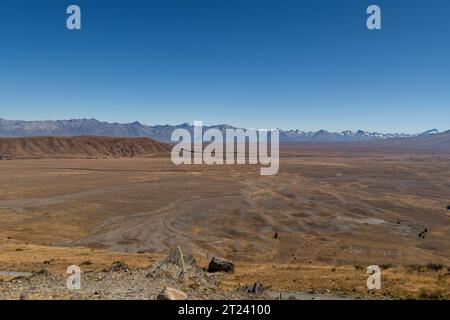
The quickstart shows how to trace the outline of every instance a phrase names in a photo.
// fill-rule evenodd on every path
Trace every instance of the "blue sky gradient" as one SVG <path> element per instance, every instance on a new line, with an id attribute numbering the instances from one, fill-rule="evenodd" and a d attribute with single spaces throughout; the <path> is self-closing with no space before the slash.
<path id="1" fill-rule="evenodd" d="M 148 124 L 175 124 L 200 120 L 207 124 L 225 123 L 243 127 L 341 131 L 345 129 L 413 133 L 435 128 L 442 130 L 450 130 L 450 1 L 446 0 L 370 0 L 141 0 L 116 1 L 96 0 L 1 0 L 0 5 L 0 118 L 31 120 L 80 118 L 95 118 L 106 121 L 131 122 L 136 120 Z M 66 27 L 66 7 L 71 4 L 80 5 L 82 12 L 82 31 L 69 31 Z M 366 28 L 366 8 L 372 3 L 382 8 L 382 31 L 371 31 Z"/>

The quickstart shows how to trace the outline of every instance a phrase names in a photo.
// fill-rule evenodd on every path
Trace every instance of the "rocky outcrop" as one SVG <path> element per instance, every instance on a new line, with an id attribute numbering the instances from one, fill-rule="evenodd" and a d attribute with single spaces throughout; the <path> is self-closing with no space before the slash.
<path id="1" fill-rule="evenodd" d="M 148 277 L 166 278 L 180 282 L 189 282 L 189 283 L 207 287 L 216 287 L 216 279 L 205 272 L 196 262 L 195 258 L 190 254 L 184 253 L 179 247 L 170 252 L 170 254 L 163 260 L 155 264 L 150 272 L 147 276 Z"/>
<path id="2" fill-rule="evenodd" d="M 234 263 L 228 260 L 215 257 L 213 257 L 213 258 L 209 264 L 208 268 L 208 272 L 228 272 L 232 273 L 235 271 L 235 267 Z"/>
<path id="3" fill-rule="evenodd" d="M 130 272 L 130 270 L 127 264 L 123 262 L 119 261 L 117 262 L 115 262 L 111 268 L 104 270 L 106 272 Z"/>

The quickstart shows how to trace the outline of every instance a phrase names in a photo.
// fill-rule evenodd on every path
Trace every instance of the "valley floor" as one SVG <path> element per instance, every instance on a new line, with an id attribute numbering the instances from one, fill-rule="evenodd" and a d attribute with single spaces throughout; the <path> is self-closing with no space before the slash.
<path id="1" fill-rule="evenodd" d="M 74 294 L 64 289 L 67 265 L 79 264 L 88 277 L 102 277 L 103 270 L 117 261 L 126 261 L 137 277 L 177 245 L 195 256 L 200 265 L 206 267 L 211 256 L 220 256 L 236 262 L 236 273 L 218 275 L 218 291 L 201 295 L 199 289 L 184 288 L 194 298 L 241 298 L 245 296 L 235 290 L 242 286 L 261 280 L 272 291 L 309 292 L 364 297 L 421 298 L 450 297 L 450 213 L 447 209 L 450 192 L 450 155 L 343 150 L 336 148 L 290 148 L 283 151 L 279 175 L 269 177 L 260 176 L 258 166 L 174 166 L 169 159 L 27 160 L 0 161 L 0 271 L 20 271 L 35 272 L 43 269 L 47 272 L 27 279 L 0 281 L 0 298 L 41 297 L 35 287 L 53 287 L 45 278 L 47 274 L 55 276 L 62 291 L 42 293 L 42 297 L 69 298 Z M 370 265 L 379 265 L 382 270 L 382 289 L 373 292 L 366 289 L 366 268 Z M 105 289 L 92 287 L 76 294 L 75 298 L 95 298 L 94 292 L 100 293 L 98 298 L 128 298 L 105 285 Z M 154 290 L 141 290 L 134 298 L 152 298 L 161 288 L 156 285 Z M 425 230 L 424 237 L 417 236 Z"/>

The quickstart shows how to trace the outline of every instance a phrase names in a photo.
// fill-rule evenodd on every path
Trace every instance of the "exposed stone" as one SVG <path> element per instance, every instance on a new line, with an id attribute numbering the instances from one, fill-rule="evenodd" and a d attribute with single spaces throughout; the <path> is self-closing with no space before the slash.
<path id="1" fill-rule="evenodd" d="M 46 269 L 42 269 L 37 271 L 33 273 L 32 272 L 32 276 L 48 276 L 49 274 L 47 270 Z M 25 276 L 20 276 L 23 278 L 25 278 Z"/>
<path id="2" fill-rule="evenodd" d="M 106 272 L 129 272 L 130 270 L 126 263 L 119 261 L 117 262 L 115 262 L 111 268 L 104 270 Z"/>
<path id="3" fill-rule="evenodd" d="M 425 239 L 425 237 L 428 231 L 426 227 L 422 232 L 418 234 L 418 238 L 419 237 L 423 239 Z"/>
<path id="4" fill-rule="evenodd" d="M 259 294 L 263 292 L 266 289 L 264 285 L 259 281 L 258 281 L 254 283 L 255 284 L 245 286 L 244 289 L 246 292 L 254 294 Z"/>
<path id="5" fill-rule="evenodd" d="M 227 260 L 214 257 L 213 258 L 209 264 L 208 268 L 208 272 L 228 272 L 232 273 L 235 271 L 235 267 L 234 263 L 228 260 Z"/>
<path id="6" fill-rule="evenodd" d="M 175 248 L 177 249 L 172 250 L 168 256 L 162 261 L 156 264 L 151 272 L 148 276 L 168 276 L 173 279 L 178 279 L 192 273 L 196 273 L 202 271 L 200 267 L 197 264 L 193 256 L 189 254 L 184 254 L 179 248 Z"/>
<path id="7" fill-rule="evenodd" d="M 184 253 L 180 248 L 176 248 L 170 252 L 170 253 L 163 261 L 156 263 L 146 277 L 167 278 L 179 281 L 187 281 L 192 285 L 204 286 L 209 288 L 216 287 L 216 279 L 212 276 L 207 274 L 196 262 L 196 261 L 192 255 Z"/>
<path id="8" fill-rule="evenodd" d="M 163 291 L 159 294 L 158 295 L 156 299 L 159 300 L 187 300 L 188 298 L 187 294 L 182 291 L 170 287 L 166 287 L 164 291 Z"/>

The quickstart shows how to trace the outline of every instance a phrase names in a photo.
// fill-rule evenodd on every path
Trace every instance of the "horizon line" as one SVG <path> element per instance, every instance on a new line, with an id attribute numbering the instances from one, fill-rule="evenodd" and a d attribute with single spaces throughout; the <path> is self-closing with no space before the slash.
<path id="1" fill-rule="evenodd" d="M 191 122 L 185 122 L 173 124 L 165 123 L 167 124 L 147 124 L 142 122 L 138 120 L 125 122 L 117 121 L 110 121 L 100 120 L 94 117 L 68 118 L 63 119 L 59 118 L 53 119 L 24 120 L 20 119 L 7 119 L 0 117 L 0 120 L 9 121 L 32 122 L 47 122 L 68 121 L 91 120 L 99 122 L 99 123 L 116 124 L 124 125 L 135 124 L 135 123 L 149 127 L 162 126 L 179 126 L 186 125 L 193 126 L 194 121 L 199 121 L 204 122 L 200 120 L 195 120 Z M 417 131 L 412 133 L 401 132 L 401 131 L 394 132 L 372 131 L 360 129 L 347 129 L 335 131 L 322 128 L 317 130 L 303 130 L 298 128 L 284 129 L 278 127 L 270 129 L 271 130 L 277 129 L 284 132 L 297 131 L 306 133 L 317 132 L 326 131 L 324 132 L 335 133 L 352 132 L 354 133 L 359 132 L 363 132 L 383 134 L 419 134 L 424 133 L 430 131 L 436 131 L 439 133 L 450 131 L 450 129 L 439 130 L 435 128 L 426 129 L 421 131 Z M 238 129 L 257 129 L 252 127 L 242 127 L 236 126 L 226 123 L 217 123 L 213 124 L 203 124 L 203 127 L 228 126 Z"/>

